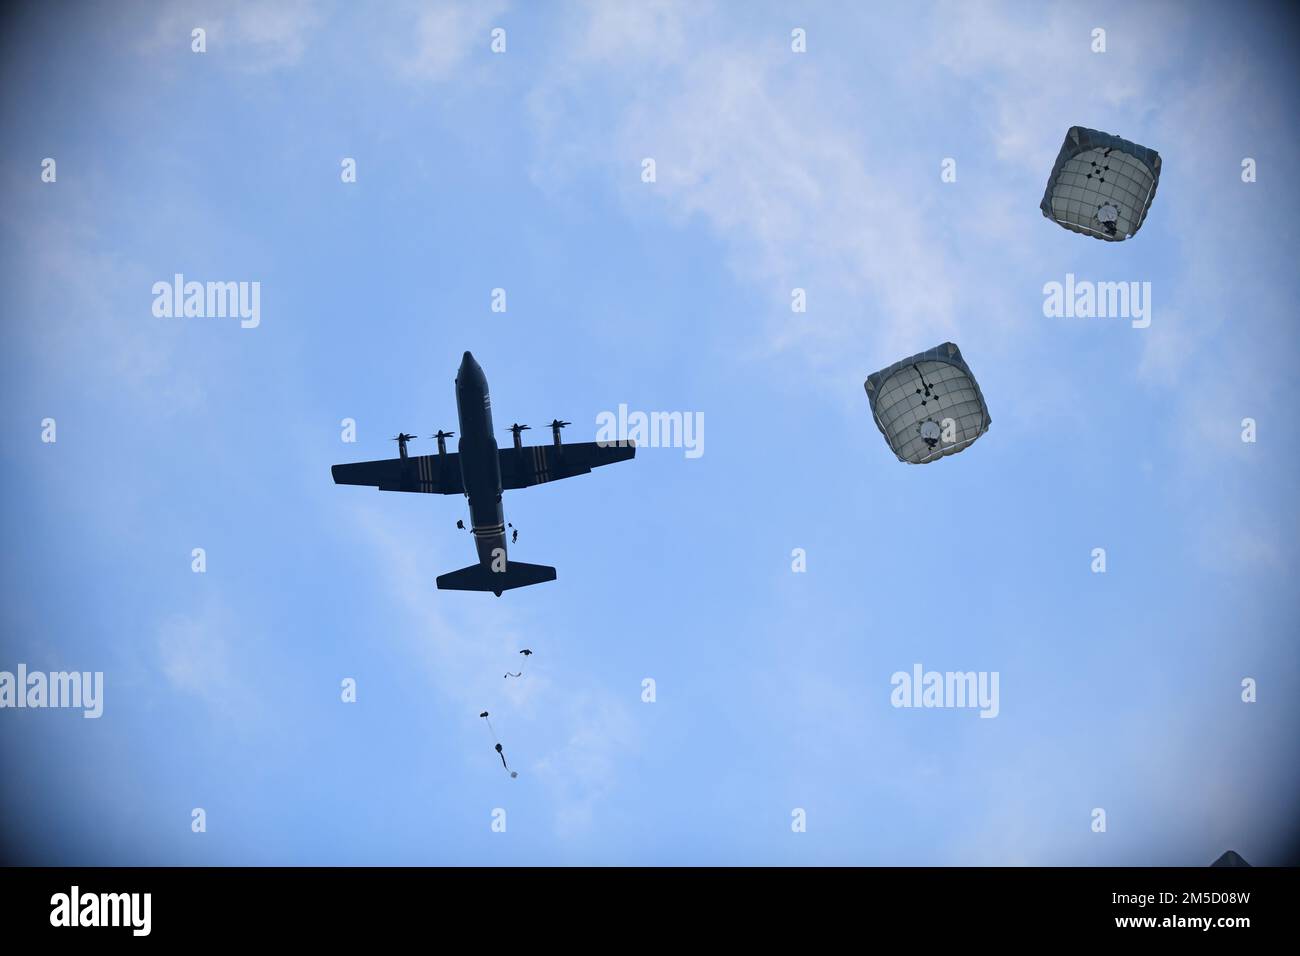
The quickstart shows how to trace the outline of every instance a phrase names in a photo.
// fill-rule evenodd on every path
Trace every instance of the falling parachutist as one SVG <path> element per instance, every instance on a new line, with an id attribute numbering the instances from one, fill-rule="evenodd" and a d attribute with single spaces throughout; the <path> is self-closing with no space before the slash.
<path id="1" fill-rule="evenodd" d="M 492 727 L 488 711 L 484 711 L 479 716 L 485 719 L 495 742 L 495 750 L 502 758 L 503 766 L 513 779 L 518 778 L 518 773 L 510 770 L 504 756 L 503 748 Z"/>
<path id="2" fill-rule="evenodd" d="M 512 779 L 518 776 L 517 772 L 511 771 L 510 770 L 504 756 L 502 745 L 498 742 L 495 746 L 496 750 L 501 757 L 503 763 L 503 767 L 510 773 Z"/>

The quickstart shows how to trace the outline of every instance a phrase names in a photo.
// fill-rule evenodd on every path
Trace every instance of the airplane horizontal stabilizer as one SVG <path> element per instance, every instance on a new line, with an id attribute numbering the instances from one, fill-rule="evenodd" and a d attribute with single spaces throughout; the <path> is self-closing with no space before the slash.
<path id="1" fill-rule="evenodd" d="M 491 591 L 499 595 L 503 591 L 556 580 L 556 569 L 553 567 L 508 560 L 503 571 L 493 571 L 489 566 L 477 564 L 438 576 L 436 582 L 438 590 Z"/>

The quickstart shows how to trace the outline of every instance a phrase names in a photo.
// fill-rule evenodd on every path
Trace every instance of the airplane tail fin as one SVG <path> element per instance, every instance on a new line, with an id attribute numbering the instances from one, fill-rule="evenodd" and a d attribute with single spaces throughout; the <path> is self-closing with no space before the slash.
<path id="1" fill-rule="evenodd" d="M 491 591 L 499 596 L 503 591 L 556 580 L 556 569 L 552 567 L 509 560 L 504 571 L 493 571 L 488 565 L 476 564 L 438 576 L 436 580 L 437 588 L 446 590 Z"/>

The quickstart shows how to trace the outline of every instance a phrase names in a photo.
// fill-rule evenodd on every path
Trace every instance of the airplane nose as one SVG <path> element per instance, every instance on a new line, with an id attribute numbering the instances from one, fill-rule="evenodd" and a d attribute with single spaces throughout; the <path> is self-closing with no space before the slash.
<path id="1" fill-rule="evenodd" d="M 467 387 L 474 385 L 482 386 L 483 380 L 483 374 L 482 370 L 470 351 L 464 351 L 462 361 L 457 376 L 457 384 Z"/>
<path id="2" fill-rule="evenodd" d="M 472 377 L 481 373 L 481 367 L 470 351 L 464 351 L 460 369 Z"/>

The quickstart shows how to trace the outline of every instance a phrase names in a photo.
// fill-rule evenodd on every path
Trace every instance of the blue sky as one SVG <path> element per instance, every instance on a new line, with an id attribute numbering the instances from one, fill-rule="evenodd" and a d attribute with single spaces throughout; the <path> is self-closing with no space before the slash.
<path id="1" fill-rule="evenodd" d="M 1284 862 L 1297 795 L 1297 385 L 1289 358 L 1297 322 L 1294 25 L 1268 5 L 900 5 L 869 11 L 852 4 L 320 4 L 301 2 L 28 9 L 9 13 L 3 40 L 3 472 L 0 669 L 104 671 L 104 717 L 57 709 L 0 711 L 0 842 L 13 860 L 63 864 L 1204 864 L 1231 846 L 1254 864 Z M 506 494 L 506 515 L 522 532 L 511 556 L 558 567 L 558 581 L 496 597 L 434 590 L 435 576 L 471 562 L 464 501 L 333 486 L 329 465 L 393 454 L 392 434 L 456 428 L 452 378 L 466 348 L 484 365 L 498 425 L 569 418 L 568 440 L 592 440 L 602 410 L 702 412 L 704 455 L 657 447 L 587 477 Z M 948 339 L 959 343 L 989 402 L 993 428 L 963 454 L 918 468 L 896 462 L 873 423 L 861 384 L 869 373 Z M 1159 150 L 1165 163 L 1150 218 L 1131 242 L 1099 243 L 1048 223 L 1037 203 L 1069 126 L 1100 128 Z M 913 666 L 1000 674 L 1000 714 L 892 708 L 889 677 Z M 153 317 L 151 286 L 178 273 L 197 280 L 261 282 L 261 323 Z M 1043 286 L 1066 277 L 1152 283 L 1152 323 L 1044 317 Z M 478 712 L 488 708 L 519 780 L 504 775 Z M 531 646 L 525 680 L 501 679 Z M 340 182 L 342 158 L 357 159 L 357 183 Z M 507 289 L 508 312 L 490 311 L 491 289 Z M 207 29 L 207 53 L 190 52 L 193 27 Z M 191 573 L 192 548 L 207 549 L 207 573 Z M 793 288 L 807 289 L 808 312 L 790 312 Z M 357 680 L 358 702 L 339 701 L 343 678 Z M 490 53 L 492 28 L 506 29 L 506 53 Z M 807 53 L 790 51 L 793 28 L 807 30 Z M 40 181 L 43 158 L 57 160 L 57 183 Z M 194 807 L 207 811 L 207 833 L 190 832 Z M 342 419 L 356 419 L 357 443 L 340 441 Z M 1244 417 L 1258 421 L 1258 441 L 1240 441 Z"/>

